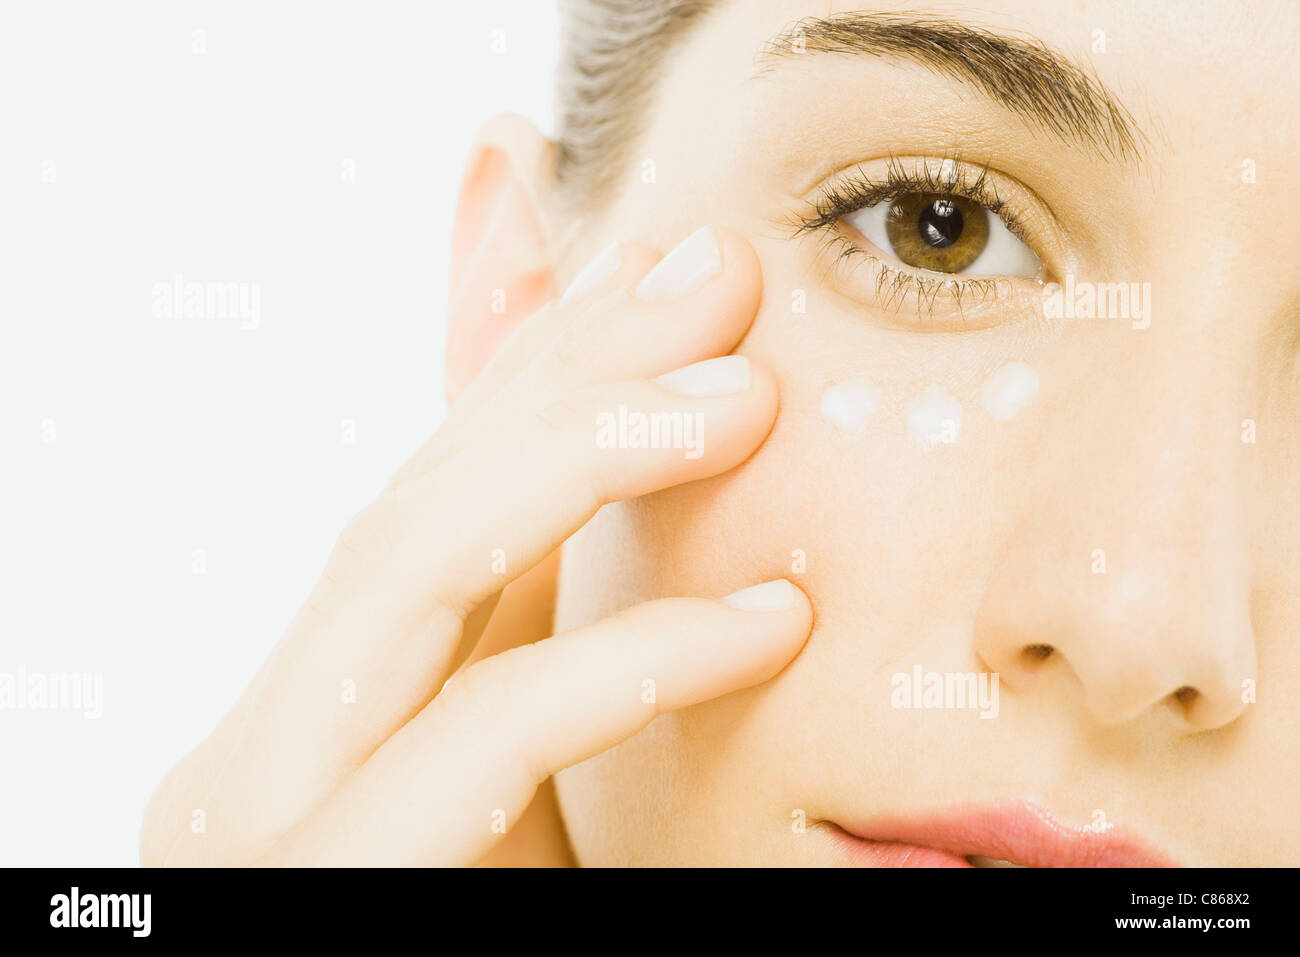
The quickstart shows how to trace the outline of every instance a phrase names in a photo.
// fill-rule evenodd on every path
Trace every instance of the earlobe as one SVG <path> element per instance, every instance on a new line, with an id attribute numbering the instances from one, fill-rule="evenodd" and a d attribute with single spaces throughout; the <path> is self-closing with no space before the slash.
<path id="1" fill-rule="evenodd" d="M 453 223 L 450 270 L 445 380 L 448 405 L 452 404 L 516 327 L 555 294 L 553 252 L 542 203 L 552 183 L 553 151 L 551 142 L 521 116 L 505 115 L 492 118 L 478 134 L 465 169 Z"/>

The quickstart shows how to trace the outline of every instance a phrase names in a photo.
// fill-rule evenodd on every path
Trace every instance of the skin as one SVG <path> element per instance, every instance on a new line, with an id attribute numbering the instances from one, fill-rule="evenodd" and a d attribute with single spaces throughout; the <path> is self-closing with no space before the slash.
<path id="1" fill-rule="evenodd" d="M 757 607 L 700 598 L 672 598 L 644 604 L 566 634 L 483 657 L 458 669 L 462 647 L 475 648 L 504 583 L 546 558 L 562 540 L 608 502 L 716 474 L 743 460 L 768 433 L 778 405 L 771 375 L 741 356 L 702 361 L 731 348 L 751 322 L 760 289 L 754 253 L 740 236 L 721 233 L 721 271 L 684 297 L 647 303 L 629 291 L 657 259 L 647 247 L 626 247 L 619 270 L 586 298 L 543 309 L 519 329 L 432 439 L 397 474 L 388 488 L 344 529 L 319 583 L 252 684 L 209 738 L 168 775 L 150 802 L 141 840 L 146 865 L 466 865 L 480 862 L 527 809 L 538 786 L 555 772 L 630 736 L 662 712 L 765 681 L 802 647 L 812 621 L 807 598 L 787 581 L 768 584 L 782 601 Z M 600 448 L 591 425 L 602 412 L 622 408 L 698 417 L 711 441 L 693 458 L 674 448 Z M 683 391 L 681 373 L 719 368 L 742 373 L 725 392 Z M 686 364 L 671 380 L 658 376 Z"/>
<path id="2" fill-rule="evenodd" d="M 662 718 L 625 745 L 558 776 L 559 804 L 578 860 L 585 864 L 839 864 L 847 857 L 826 826 L 981 801 L 1031 798 L 1069 824 L 1086 825 L 1097 812 L 1187 866 L 1300 864 L 1300 839 L 1289 817 L 1299 782 L 1300 703 L 1286 691 L 1300 681 L 1300 461 L 1296 231 L 1275 229 L 1277 211 L 1297 207 L 1291 145 L 1298 140 L 1295 72 L 1282 69 L 1297 22 L 1287 4 L 1148 5 L 927 3 L 924 9 L 995 29 L 1026 31 L 1091 66 L 1149 132 L 1150 163 L 1135 174 L 1062 146 L 965 89 L 916 68 L 846 56 L 752 83 L 753 54 L 768 37 L 826 4 L 755 2 L 728 6 L 697 29 L 673 60 L 636 156 L 656 161 L 656 183 L 641 184 L 639 164 L 584 241 L 671 234 L 698 221 L 719 221 L 752 237 L 765 273 L 765 303 L 739 350 L 774 370 L 783 404 L 771 437 L 738 471 L 605 510 L 566 549 L 557 623 L 566 628 L 635 602 L 786 574 L 811 596 L 818 618 L 806 650 L 771 683 Z M 919 331 L 904 312 L 883 308 L 862 268 L 834 273 L 778 224 L 797 197 L 834 172 L 890 154 L 945 157 L 954 153 L 1015 178 L 1039 198 L 1069 239 L 1038 251 L 1050 268 L 1072 258 L 1079 279 L 1150 282 L 1155 312 L 1148 330 L 1115 320 L 1043 320 L 1006 298 L 983 315 L 989 328 L 953 333 Z M 891 708 L 889 677 L 917 666 L 938 672 L 1001 671 L 999 717 Z M 961 400 L 966 415 L 959 441 L 926 454 L 903 435 L 901 406 L 934 384 Z M 862 436 L 841 436 L 817 412 L 824 386 L 863 373 L 883 389 L 883 406 Z M 1016 419 L 999 424 L 979 407 L 978 389 L 995 369 L 1017 359 L 1040 373 L 1041 393 Z M 1093 27 L 1109 34 L 1106 54 L 1089 52 Z M 1043 662 L 1021 654 L 1035 642 L 1057 649 Z M 1189 706 L 1171 694 L 1186 683 L 1202 692 Z M 1257 182 L 1241 183 L 1242 157 L 1255 159 Z M 806 313 L 791 313 L 792 289 L 806 291 Z M 1106 550 L 1107 574 L 1093 574 L 1094 549 Z M 1254 678 L 1258 700 L 1242 702 L 1242 681 Z M 1255 421 L 1256 443 L 1242 443 L 1242 420 Z M 803 572 L 792 571 L 795 549 L 807 555 Z M 810 828 L 792 832 L 798 809 Z"/>
<path id="3" fill-rule="evenodd" d="M 811 58 L 754 81 L 754 55 L 769 37 L 828 4 L 753 0 L 721 6 L 673 52 L 615 195 L 587 210 L 554 184 L 554 147 L 516 117 L 487 123 L 467 165 L 454 231 L 448 353 L 451 418 L 388 492 L 345 534 L 320 587 L 232 715 L 161 785 L 145 820 L 145 863 L 844 864 L 854 859 L 831 826 L 996 799 L 1033 799 L 1069 825 L 1104 819 L 1187 865 L 1296 865 L 1300 852 L 1290 819 L 1300 707 L 1286 691 L 1300 678 L 1300 499 L 1295 261 L 1300 239 L 1281 216 L 1300 200 L 1289 172 L 1299 113 L 1288 44 L 1297 24 L 1286 3 L 1121 9 L 1108 4 L 926 4 L 925 11 L 1036 37 L 1096 70 L 1147 134 L 1146 162 L 1130 171 L 1054 139 L 949 79 L 876 57 Z M 964 311 L 940 298 L 925 319 L 881 300 L 865 265 L 832 266 L 816 237 L 792 238 L 789 219 L 825 179 L 894 154 L 987 163 L 1023 205 L 1045 267 L 1093 282 L 1150 282 L 1152 323 L 1042 317 L 1028 283 Z M 734 348 L 757 370 L 745 396 L 688 401 L 715 408 L 704 457 L 591 454 L 589 418 L 629 394 L 665 401 L 645 379 Z M 625 290 L 675 241 L 702 223 L 722 227 L 724 273 L 682 304 L 630 309 Z M 999 714 L 892 708 L 890 677 L 919 665 L 927 671 L 1000 673 Z M 965 408 L 959 440 L 926 452 L 905 434 L 904 405 L 933 385 L 947 389 Z M 818 412 L 825 386 L 864 374 L 882 389 L 882 407 L 861 435 L 840 434 Z M 980 386 L 1008 361 L 1029 363 L 1042 379 L 1038 397 L 1013 420 L 998 423 L 979 407 Z M 544 309 L 611 240 L 638 240 L 598 305 Z M 742 613 L 708 599 L 782 577 L 808 597 L 786 612 Z M 650 670 L 679 689 L 646 710 L 636 677 Z M 334 699 L 341 678 L 382 691 L 342 710 Z M 505 546 L 511 575 L 533 567 L 504 591 L 484 556 Z M 538 409 L 551 409 L 568 428 L 537 428 Z M 202 839 L 190 834 L 192 808 L 213 822 Z M 487 825 L 495 808 L 507 810 L 506 840 Z M 1089 50 L 1096 27 L 1110 40 L 1104 55 Z M 1256 182 L 1241 182 L 1242 159 L 1255 161 Z"/>

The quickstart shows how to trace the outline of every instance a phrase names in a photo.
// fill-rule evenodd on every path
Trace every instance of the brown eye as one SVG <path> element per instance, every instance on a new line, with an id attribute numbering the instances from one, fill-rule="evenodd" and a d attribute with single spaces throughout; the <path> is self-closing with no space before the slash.
<path id="1" fill-rule="evenodd" d="M 912 268 L 950 274 L 1010 276 L 1034 278 L 1043 268 L 1034 253 L 1010 231 L 1001 218 L 979 203 L 958 195 L 926 192 L 909 192 L 842 216 L 841 222 L 850 227 L 879 249 Z"/>
<path id="2" fill-rule="evenodd" d="M 885 218 L 885 226 L 891 252 L 907 265 L 940 272 L 953 273 L 967 269 L 977 260 L 989 242 L 989 214 L 985 208 L 971 201 L 957 196 L 926 193 L 911 193 L 899 197 L 889 203 Z"/>

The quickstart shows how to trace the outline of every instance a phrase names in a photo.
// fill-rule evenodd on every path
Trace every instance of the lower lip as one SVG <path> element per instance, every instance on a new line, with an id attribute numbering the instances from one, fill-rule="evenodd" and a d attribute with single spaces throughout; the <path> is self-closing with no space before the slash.
<path id="1" fill-rule="evenodd" d="M 1064 825 L 1038 806 L 1022 801 L 1004 804 L 961 807 L 921 817 L 877 819 L 849 829 L 835 828 L 834 837 L 847 851 L 853 864 L 860 867 L 973 867 L 966 858 L 974 856 L 1007 861 L 1027 867 L 1171 867 L 1175 864 L 1114 827 L 1101 831 Z"/>
<path id="2" fill-rule="evenodd" d="M 882 842 L 859 839 L 841 830 L 835 837 L 847 845 L 854 866 L 865 868 L 970 868 L 974 867 L 964 857 L 930 847 L 892 842 Z"/>

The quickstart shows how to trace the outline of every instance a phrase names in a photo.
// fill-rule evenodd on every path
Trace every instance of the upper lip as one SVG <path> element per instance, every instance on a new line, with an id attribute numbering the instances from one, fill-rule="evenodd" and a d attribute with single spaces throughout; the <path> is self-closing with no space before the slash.
<path id="1" fill-rule="evenodd" d="M 840 829 L 866 843 L 902 847 L 927 848 L 953 855 L 958 859 L 975 856 L 1006 861 L 1028 867 L 1173 867 L 1175 863 L 1117 826 L 1085 827 L 1066 825 L 1038 805 L 1023 801 L 966 805 L 924 814 L 875 818 Z"/>

